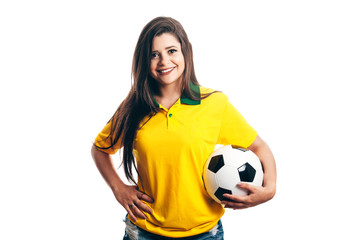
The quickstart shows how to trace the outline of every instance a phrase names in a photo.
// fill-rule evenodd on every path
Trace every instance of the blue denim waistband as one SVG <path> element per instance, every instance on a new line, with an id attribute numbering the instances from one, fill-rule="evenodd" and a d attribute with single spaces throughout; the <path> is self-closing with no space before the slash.
<path id="1" fill-rule="evenodd" d="M 169 240 L 173 239 L 188 240 L 207 240 L 211 239 L 218 240 L 223 240 L 223 229 L 221 220 L 219 220 L 219 221 L 215 227 L 209 231 L 198 235 L 188 237 L 180 238 L 174 238 L 166 237 L 154 234 L 146 231 L 138 227 L 131 222 L 126 215 L 126 219 L 124 221 L 126 225 L 125 232 L 125 234 L 123 240 Z"/>

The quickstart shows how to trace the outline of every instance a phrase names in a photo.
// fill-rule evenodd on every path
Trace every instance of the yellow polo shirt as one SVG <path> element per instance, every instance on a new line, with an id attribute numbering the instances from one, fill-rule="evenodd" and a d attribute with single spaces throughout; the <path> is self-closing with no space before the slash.
<path id="1" fill-rule="evenodd" d="M 194 101 L 183 95 L 169 110 L 158 104 L 160 109 L 152 118 L 146 117 L 139 126 L 143 126 L 138 130 L 134 146 L 134 155 L 136 159 L 138 170 L 143 182 L 143 189 L 139 182 L 140 189 L 154 199 L 154 203 L 145 203 L 154 210 L 152 215 L 147 214 L 147 220 L 138 219 L 134 224 L 147 231 L 160 235 L 179 238 L 203 233 L 212 229 L 224 213 L 224 207 L 212 200 L 205 190 L 202 175 L 205 162 L 213 151 L 216 144 L 226 145 L 230 144 L 246 148 L 255 140 L 257 133 L 245 120 L 240 113 L 236 110 L 223 93 L 217 92 L 200 101 Z M 95 140 L 96 145 L 103 147 L 110 146 L 108 142 L 102 140 L 109 134 L 110 124 L 107 124 Z M 120 145 L 102 151 L 112 154 L 116 153 Z M 201 87 L 198 91 L 204 92 L 212 92 L 212 90 Z"/>

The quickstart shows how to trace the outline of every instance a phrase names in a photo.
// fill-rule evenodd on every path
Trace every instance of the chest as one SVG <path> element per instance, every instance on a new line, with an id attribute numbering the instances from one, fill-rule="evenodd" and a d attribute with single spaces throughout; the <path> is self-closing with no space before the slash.
<path id="1" fill-rule="evenodd" d="M 168 110 L 161 110 L 149 119 L 145 119 L 143 124 L 138 131 L 135 144 L 137 149 L 142 149 L 146 151 L 162 148 L 178 148 L 178 146 L 191 148 L 195 145 L 208 144 L 216 144 L 221 124 L 221 112 L 212 110 L 212 107 L 182 105 Z"/>

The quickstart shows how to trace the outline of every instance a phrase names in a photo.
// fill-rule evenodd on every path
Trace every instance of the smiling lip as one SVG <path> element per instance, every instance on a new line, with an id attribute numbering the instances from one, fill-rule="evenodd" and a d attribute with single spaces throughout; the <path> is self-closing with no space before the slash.
<path id="1" fill-rule="evenodd" d="M 171 71 L 177 67 L 172 67 L 170 68 L 158 70 L 156 71 L 162 75 L 165 75 L 171 73 L 169 72 L 173 72 Z"/>

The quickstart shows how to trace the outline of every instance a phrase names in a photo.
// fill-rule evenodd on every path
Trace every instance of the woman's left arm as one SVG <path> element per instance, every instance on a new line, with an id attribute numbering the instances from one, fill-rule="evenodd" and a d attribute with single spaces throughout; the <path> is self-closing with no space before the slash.
<path id="1" fill-rule="evenodd" d="M 239 196 L 227 194 L 222 195 L 231 201 L 223 200 L 222 202 L 225 206 L 225 208 L 242 209 L 255 206 L 259 204 L 263 203 L 273 198 L 275 194 L 276 190 L 276 166 L 274 157 L 269 147 L 264 140 L 262 140 L 258 135 L 255 140 L 248 148 L 250 150 L 256 154 L 260 160 L 262 164 L 264 172 L 264 181 L 262 187 L 255 186 L 245 183 L 239 183 L 238 186 L 249 191 L 249 195 L 245 196 Z"/>

